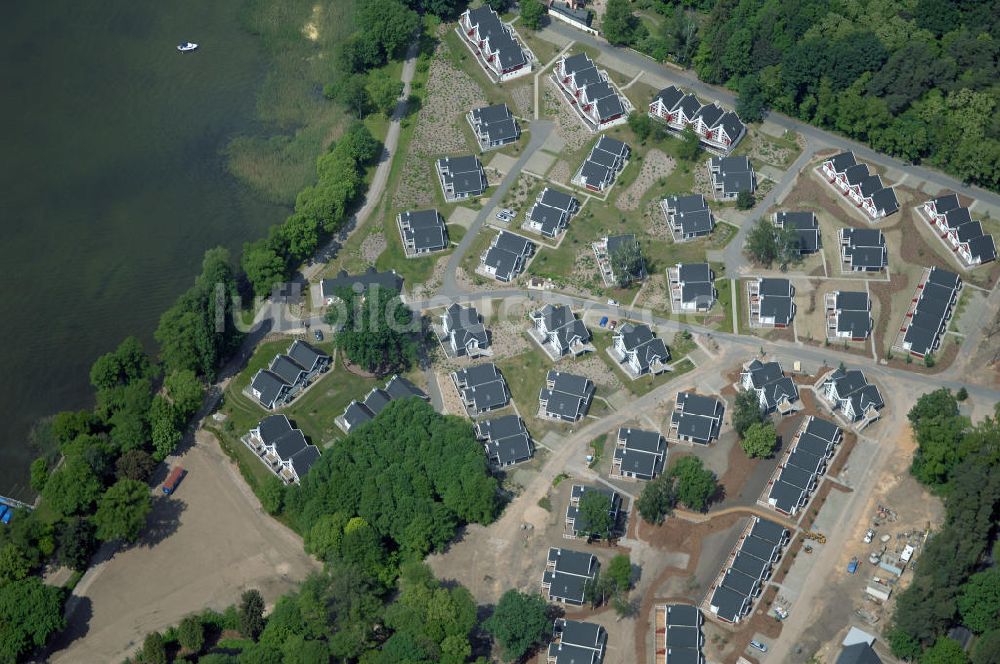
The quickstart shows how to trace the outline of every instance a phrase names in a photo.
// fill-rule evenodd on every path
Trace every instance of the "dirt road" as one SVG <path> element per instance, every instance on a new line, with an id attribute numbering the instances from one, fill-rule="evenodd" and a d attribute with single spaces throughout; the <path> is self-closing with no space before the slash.
<path id="1" fill-rule="evenodd" d="M 240 593 L 247 588 L 259 588 L 268 603 L 290 590 L 320 565 L 304 553 L 302 541 L 291 531 L 267 515 L 210 433 L 199 432 L 195 444 L 167 464 L 180 463 L 188 472 L 173 497 L 156 496 L 146 532 L 139 543 L 92 567 L 78 584 L 70 601 L 69 632 L 60 636 L 50 661 L 68 663 L 121 661 L 138 646 L 146 633 L 177 623 L 185 615 L 206 608 L 221 609 L 238 600 Z"/>

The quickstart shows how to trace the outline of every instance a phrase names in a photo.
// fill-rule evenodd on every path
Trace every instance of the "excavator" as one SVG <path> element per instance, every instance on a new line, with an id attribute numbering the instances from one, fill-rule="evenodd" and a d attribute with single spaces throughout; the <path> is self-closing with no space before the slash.
<path id="1" fill-rule="evenodd" d="M 806 531 L 801 534 L 805 539 L 814 540 L 820 544 L 825 544 L 827 540 L 825 535 L 821 533 L 810 531 Z"/>

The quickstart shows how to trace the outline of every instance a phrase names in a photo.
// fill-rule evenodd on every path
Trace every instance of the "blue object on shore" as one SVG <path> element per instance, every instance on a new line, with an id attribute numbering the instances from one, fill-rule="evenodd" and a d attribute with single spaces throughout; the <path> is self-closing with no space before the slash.
<path id="1" fill-rule="evenodd" d="M 600 319 L 599 326 L 603 328 L 607 325 L 609 319 L 606 315 Z"/>
<path id="2" fill-rule="evenodd" d="M 8 525 L 13 515 L 13 510 L 5 505 L 4 504 L 0 510 L 0 522 Z"/>

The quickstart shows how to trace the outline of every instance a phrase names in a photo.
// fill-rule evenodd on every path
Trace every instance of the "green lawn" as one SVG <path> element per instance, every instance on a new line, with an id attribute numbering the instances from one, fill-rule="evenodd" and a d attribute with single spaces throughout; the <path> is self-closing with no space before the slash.
<path id="1" fill-rule="evenodd" d="M 512 357 L 500 360 L 496 363 L 502 372 L 515 403 L 522 417 L 529 422 L 529 429 L 533 431 L 539 425 L 554 424 L 546 420 L 538 420 L 534 417 L 538 409 L 538 398 L 540 390 L 544 387 L 548 371 L 553 368 L 551 360 L 533 342 L 528 351 Z"/>
<path id="2" fill-rule="evenodd" d="M 717 292 L 717 306 L 723 315 L 722 319 L 713 327 L 720 331 L 730 333 L 735 332 L 732 328 L 732 301 L 733 295 L 731 286 L 731 282 L 729 278 L 721 278 L 716 280 L 715 285 Z"/>
<path id="3" fill-rule="evenodd" d="M 651 375 L 645 375 L 633 380 L 606 351 L 612 344 L 613 333 L 608 331 L 595 331 L 593 335 L 593 343 L 597 349 L 598 355 L 616 374 L 626 389 L 635 396 L 641 396 L 680 375 L 694 369 L 693 363 L 684 356 L 695 347 L 693 341 L 675 346 L 674 339 L 664 339 L 671 354 L 671 364 L 675 369 L 655 376 Z"/>

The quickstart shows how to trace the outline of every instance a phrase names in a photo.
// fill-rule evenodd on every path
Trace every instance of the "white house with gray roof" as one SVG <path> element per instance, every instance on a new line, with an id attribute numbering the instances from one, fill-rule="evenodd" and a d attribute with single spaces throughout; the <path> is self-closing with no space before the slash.
<path id="1" fill-rule="evenodd" d="M 397 215 L 397 224 L 405 254 L 409 257 L 423 255 L 447 249 L 449 245 L 446 223 L 436 209 L 415 211 L 406 211 Z"/>
<path id="2" fill-rule="evenodd" d="M 682 391 L 677 394 L 674 411 L 671 415 L 670 424 L 670 433 L 672 439 L 703 445 L 707 445 L 719 436 L 724 410 L 722 402 L 714 397 L 705 396 L 689 391 Z"/>
<path id="3" fill-rule="evenodd" d="M 626 96 L 621 94 L 606 72 L 597 68 L 594 62 L 584 52 L 572 55 L 562 55 L 556 63 L 552 77 L 566 101 L 588 129 L 598 132 L 626 122 L 629 113 L 633 110 L 633 106 Z"/>
<path id="4" fill-rule="evenodd" d="M 871 313 L 871 301 L 868 293 L 864 291 L 838 291 L 828 292 L 825 296 L 825 305 L 827 325 L 827 337 L 831 339 L 843 339 L 853 341 L 864 341 L 870 336 L 873 324 Z"/>
<path id="5" fill-rule="evenodd" d="M 609 350 L 615 359 L 627 369 L 627 373 L 633 378 L 646 374 L 657 374 L 667 370 L 667 363 L 670 358 L 669 350 L 661 338 L 655 337 L 649 325 L 641 324 L 625 323 L 614 333 L 612 346 Z"/>
<path id="6" fill-rule="evenodd" d="M 476 308 L 453 303 L 445 311 L 441 316 L 444 338 L 442 339 L 456 356 L 476 357 L 486 352 L 490 347 L 489 335 Z"/>
<path id="7" fill-rule="evenodd" d="M 659 432 L 623 427 L 618 430 L 611 472 L 615 476 L 633 479 L 652 480 L 663 470 L 667 453 L 667 442 Z"/>
<path id="8" fill-rule="evenodd" d="M 485 5 L 478 8 L 465 10 L 459 18 L 457 30 L 474 54 L 480 65 L 494 81 L 507 81 L 530 73 L 534 56 L 519 37 L 511 24 L 502 22 L 498 14 L 490 6 Z"/>
<path id="9" fill-rule="evenodd" d="M 452 377 L 465 406 L 470 413 L 477 415 L 506 407 L 510 401 L 510 393 L 503 375 L 494 363 L 486 363 L 458 370 L 452 373 Z"/>
<path id="10" fill-rule="evenodd" d="M 467 114 L 467 119 L 476 137 L 482 151 L 492 150 L 517 141 L 520 137 L 520 127 L 505 103 L 474 109 Z"/>
<path id="11" fill-rule="evenodd" d="M 523 421 L 518 415 L 512 414 L 493 419 L 477 421 L 473 428 L 478 439 L 483 441 L 485 451 L 488 461 L 493 465 L 500 468 L 506 467 L 531 459 L 534 451 L 533 441 Z"/>
<path id="12" fill-rule="evenodd" d="M 848 421 L 855 422 L 863 419 L 867 422 L 880 418 L 879 411 L 884 407 L 884 401 L 876 385 L 868 382 L 863 372 L 859 370 L 844 370 L 839 368 L 834 371 L 824 380 L 821 392 L 834 410 L 838 409 Z"/>
<path id="13" fill-rule="evenodd" d="M 522 227 L 545 237 L 554 238 L 559 235 L 567 228 L 569 220 L 579 209 L 579 202 L 574 196 L 546 186 L 541 192 L 527 214 Z"/>
<path id="14" fill-rule="evenodd" d="M 599 562 L 593 554 L 553 547 L 549 550 L 541 585 L 543 591 L 551 601 L 579 606 L 583 606 L 585 599 L 585 590 L 587 583 L 594 580 L 599 570 Z"/>
<path id="15" fill-rule="evenodd" d="M 692 195 L 670 196 L 661 201 L 660 206 L 675 242 L 684 242 L 709 235 L 714 228 L 715 220 L 703 195 L 699 194 Z"/>
<path id="16" fill-rule="evenodd" d="M 445 157 L 436 161 L 436 168 L 444 197 L 447 202 L 454 202 L 482 195 L 488 187 L 486 174 L 478 157 L 471 155 L 459 157 Z"/>
<path id="17" fill-rule="evenodd" d="M 535 252 L 537 245 L 524 237 L 507 231 L 500 231 L 493 239 L 490 245 L 481 257 L 479 270 L 486 275 L 502 282 L 510 282 L 523 272 L 528 262 Z"/>
<path id="18" fill-rule="evenodd" d="M 287 484 L 298 484 L 321 455 L 319 449 L 307 442 L 302 431 L 294 427 L 284 414 L 266 416 L 257 426 L 241 438 L 242 442 L 257 455 L 270 471 Z"/>
<path id="19" fill-rule="evenodd" d="M 755 192 L 757 187 L 755 172 L 748 157 L 744 156 L 736 156 L 732 157 L 712 157 L 708 163 L 713 185 L 714 193 L 717 199 L 726 200 L 735 200 L 741 191 Z"/>
<path id="20" fill-rule="evenodd" d="M 247 390 L 265 409 L 272 410 L 288 404 L 320 375 L 328 370 L 332 362 L 332 357 L 302 340 L 294 340 L 286 354 L 278 354 L 272 360 L 267 369 L 260 369 L 253 377 Z"/>
<path id="21" fill-rule="evenodd" d="M 790 411 L 793 405 L 799 398 L 797 388 L 791 377 L 785 376 L 778 362 L 771 361 L 766 363 L 756 359 L 746 365 L 740 376 L 740 385 L 742 389 L 754 391 L 757 395 L 761 409 L 765 412 L 777 411 L 784 414 Z"/>
<path id="22" fill-rule="evenodd" d="M 712 152 L 724 155 L 730 152 L 746 133 L 745 126 L 734 111 L 727 111 L 715 103 L 702 104 L 695 95 L 684 92 L 675 86 L 670 86 L 658 92 L 648 107 L 648 115 L 666 125 L 674 135 L 678 135 L 686 128 L 690 127 L 695 131 L 703 145 Z"/>
<path id="23" fill-rule="evenodd" d="M 710 310 L 716 301 L 717 291 L 714 286 L 715 275 L 708 263 L 689 263 L 676 265 L 667 269 L 668 284 L 671 295 L 671 306 L 674 313 L 698 312 Z"/>
<path id="24" fill-rule="evenodd" d="M 352 400 L 345 409 L 344 413 L 334 421 L 343 432 L 349 433 L 357 427 L 374 419 L 391 401 L 409 398 L 418 398 L 429 402 L 429 396 L 407 379 L 397 375 L 393 375 L 386 384 L 384 388 L 372 388 L 362 401 Z"/>
<path id="25" fill-rule="evenodd" d="M 583 321 L 576 318 L 570 308 L 565 305 L 547 304 L 540 309 L 530 312 L 529 316 L 533 324 L 532 337 L 541 344 L 551 357 L 557 358 L 567 354 L 578 355 L 594 347 L 590 344 L 591 334 Z"/>
<path id="26" fill-rule="evenodd" d="M 547 418 L 569 422 L 577 421 L 586 415 L 595 392 L 595 385 L 589 378 L 560 371 L 550 370 L 547 374 L 545 386 L 539 392 L 539 415 Z"/>
<path id="27" fill-rule="evenodd" d="M 561 618 L 557 618 L 554 622 L 552 639 L 548 647 L 546 664 L 601 664 L 604 658 L 608 636 L 606 630 L 599 624 Z"/>
<path id="28" fill-rule="evenodd" d="M 573 184 L 595 192 L 603 191 L 612 185 L 620 172 L 626 167 L 632 151 L 627 144 L 602 134 L 572 180 Z"/>

